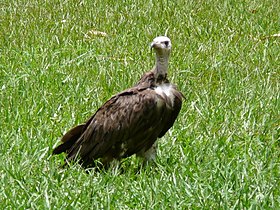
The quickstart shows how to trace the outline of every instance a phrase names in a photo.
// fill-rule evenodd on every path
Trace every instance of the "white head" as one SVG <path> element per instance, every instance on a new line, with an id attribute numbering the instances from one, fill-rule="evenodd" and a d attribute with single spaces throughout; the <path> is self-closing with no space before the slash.
<path id="1" fill-rule="evenodd" d="M 151 44 L 151 48 L 154 48 L 156 52 L 162 51 L 165 52 L 167 51 L 168 53 L 171 49 L 171 41 L 168 37 L 164 36 L 158 36 L 160 37 L 156 37 Z"/>
<path id="2" fill-rule="evenodd" d="M 154 70 L 157 78 L 159 75 L 163 75 L 165 78 L 167 74 L 169 57 L 171 49 L 171 41 L 168 37 L 164 36 L 158 36 L 160 37 L 156 37 L 151 44 L 151 48 L 153 48 L 155 52 L 156 56 L 156 64 Z"/>

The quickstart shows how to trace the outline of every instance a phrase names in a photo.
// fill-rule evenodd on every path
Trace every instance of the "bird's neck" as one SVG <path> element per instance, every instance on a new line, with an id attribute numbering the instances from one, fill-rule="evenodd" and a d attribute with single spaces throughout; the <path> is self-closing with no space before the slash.
<path id="1" fill-rule="evenodd" d="M 156 78 L 166 78 L 168 70 L 168 63 L 169 59 L 168 56 L 163 56 L 157 55 L 156 58 L 156 64 L 154 69 L 154 73 Z"/>

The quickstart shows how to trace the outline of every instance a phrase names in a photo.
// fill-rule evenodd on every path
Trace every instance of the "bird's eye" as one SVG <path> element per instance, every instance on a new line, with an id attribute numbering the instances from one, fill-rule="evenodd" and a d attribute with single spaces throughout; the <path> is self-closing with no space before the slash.
<path id="1" fill-rule="evenodd" d="M 170 44 L 168 43 L 170 42 L 166 41 L 164 43 L 166 47 Z"/>

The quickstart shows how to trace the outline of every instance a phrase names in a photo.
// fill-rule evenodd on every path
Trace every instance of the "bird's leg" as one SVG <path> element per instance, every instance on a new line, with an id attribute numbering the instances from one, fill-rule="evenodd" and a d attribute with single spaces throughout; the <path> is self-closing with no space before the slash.
<path id="1" fill-rule="evenodd" d="M 155 162 L 157 154 L 157 142 L 155 142 L 148 150 L 144 151 L 143 150 L 138 153 L 137 152 L 137 157 L 140 157 L 144 159 L 144 165 L 145 165 L 150 162 Z"/>
<path id="2" fill-rule="evenodd" d="M 114 159 L 109 163 L 109 167 L 112 173 L 115 175 L 119 174 L 121 172 L 120 167 L 121 164 L 119 160 L 118 159 Z"/>
<path id="3" fill-rule="evenodd" d="M 112 172 L 112 173 L 116 175 L 117 174 L 122 173 L 122 171 L 120 159 L 118 159 L 111 157 L 105 157 L 107 158 L 103 158 L 101 161 L 103 168 L 104 169 L 107 171 L 108 170 Z"/>

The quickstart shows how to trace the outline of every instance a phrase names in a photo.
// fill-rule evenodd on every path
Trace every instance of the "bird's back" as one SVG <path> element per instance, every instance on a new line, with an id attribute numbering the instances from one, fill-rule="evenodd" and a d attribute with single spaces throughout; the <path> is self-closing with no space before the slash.
<path id="1" fill-rule="evenodd" d="M 77 126 L 66 133 L 62 139 L 64 143 L 56 148 L 53 153 L 57 154 L 63 152 L 68 152 L 68 160 L 71 160 L 78 156 L 84 165 L 89 165 L 95 160 L 101 158 L 105 165 L 114 159 L 119 159 L 127 157 L 144 150 L 148 149 L 154 144 L 158 137 L 162 137 L 173 124 L 181 108 L 182 100 L 182 94 L 177 90 L 175 86 L 163 81 L 161 86 L 157 86 L 152 74 L 149 73 L 144 75 L 137 85 L 114 96 L 98 109 L 96 113 L 91 117 L 87 123 Z"/>

